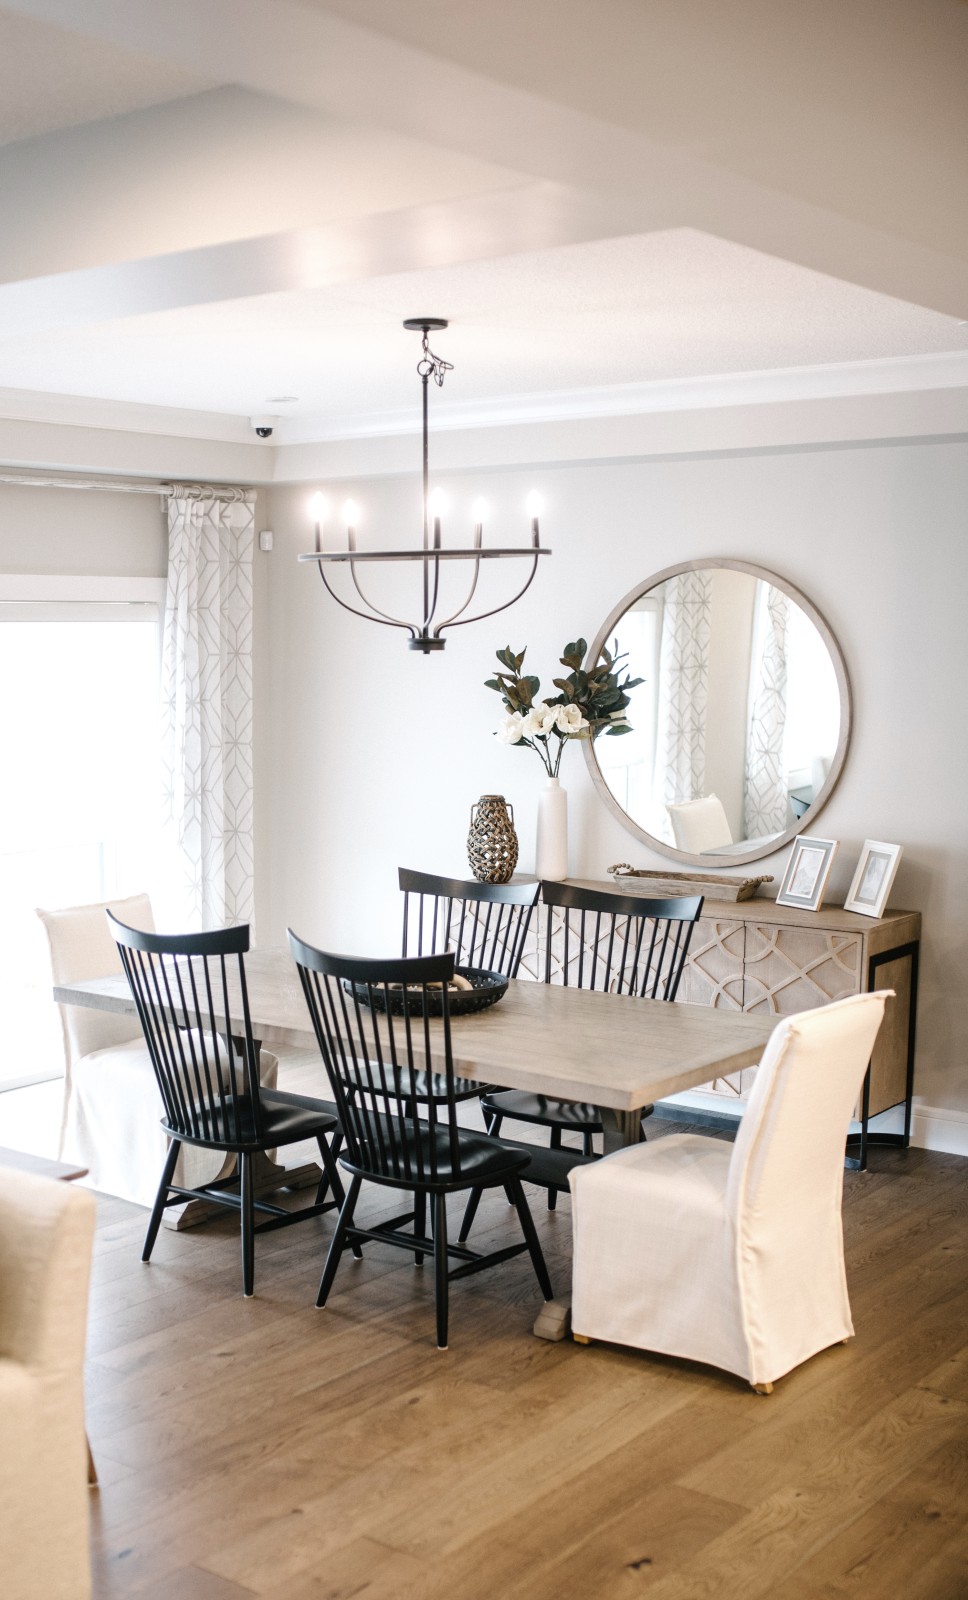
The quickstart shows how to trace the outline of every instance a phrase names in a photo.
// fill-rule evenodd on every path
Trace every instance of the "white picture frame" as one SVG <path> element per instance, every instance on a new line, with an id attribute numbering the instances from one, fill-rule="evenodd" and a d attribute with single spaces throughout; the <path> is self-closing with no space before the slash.
<path id="1" fill-rule="evenodd" d="M 800 834 L 794 841 L 776 900 L 777 904 L 812 911 L 820 909 L 824 890 L 839 841 Z"/>
<path id="2" fill-rule="evenodd" d="M 875 918 L 880 917 L 886 905 L 904 846 L 876 840 L 865 840 L 845 903 L 845 909 Z"/>

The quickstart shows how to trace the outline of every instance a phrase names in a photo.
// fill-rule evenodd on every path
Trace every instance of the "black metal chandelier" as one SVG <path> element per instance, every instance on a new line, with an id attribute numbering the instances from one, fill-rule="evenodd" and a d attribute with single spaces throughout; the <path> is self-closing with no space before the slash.
<path id="1" fill-rule="evenodd" d="M 531 504 L 531 544 L 519 547 L 483 548 L 483 511 L 475 512 L 474 541 L 470 548 L 443 549 L 441 542 L 441 522 L 429 492 L 428 391 L 430 377 L 441 388 L 446 373 L 454 368 L 429 349 L 429 332 L 448 327 L 446 319 L 421 317 L 405 320 L 403 327 L 422 333 L 422 355 L 416 368 L 422 384 L 422 475 L 423 533 L 422 548 L 405 550 L 359 551 L 356 546 L 355 510 L 347 510 L 347 548 L 336 552 L 322 549 L 320 496 L 314 496 L 315 551 L 298 556 L 301 562 L 316 562 L 322 582 L 332 597 L 346 610 L 365 619 L 409 632 L 409 648 L 426 654 L 445 648 L 444 630 L 495 615 L 520 599 L 532 583 L 540 556 L 552 553 L 539 545 L 538 505 Z M 401 620 L 375 606 L 362 589 L 357 569 L 359 563 L 421 561 L 423 597 L 422 620 L 418 623 Z M 529 557 L 532 566 L 524 585 L 509 599 L 487 611 L 465 616 L 477 588 L 481 560 Z M 440 621 L 435 621 L 440 593 L 440 562 L 464 560 L 474 562 L 469 591 L 461 607 Z M 332 585 L 325 569 L 331 564 L 348 565 L 355 594 L 366 610 L 342 597 Z"/>

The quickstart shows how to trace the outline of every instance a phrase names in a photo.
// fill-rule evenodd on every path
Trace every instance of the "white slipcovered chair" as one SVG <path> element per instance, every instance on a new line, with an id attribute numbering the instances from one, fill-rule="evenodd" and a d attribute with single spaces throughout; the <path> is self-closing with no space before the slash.
<path id="1" fill-rule="evenodd" d="M 731 829 L 722 803 L 714 793 L 702 798 L 676 804 L 668 804 L 666 808 L 671 821 L 676 848 L 694 854 L 700 854 L 732 843 Z"/>
<path id="2" fill-rule="evenodd" d="M 60 1157 L 87 1167 L 90 1187 L 150 1208 L 154 1202 L 169 1143 L 161 1127 L 163 1105 L 138 1017 L 79 1006 L 61 1006 L 65 1055 L 65 1091 L 60 1143 Z M 127 925 L 154 932 L 150 899 L 144 895 L 52 911 L 37 910 L 48 936 L 54 984 L 66 984 L 122 972 L 121 960 L 104 913 L 109 909 Z M 196 1147 L 184 1146 L 172 1181 L 187 1188 L 200 1188 L 233 1166 L 234 1158 Z M 263 1049 L 260 1060 L 260 1081 L 268 1088 L 276 1087 L 278 1058 Z"/>
<path id="3" fill-rule="evenodd" d="M 0 1168 L 0 1411 L 3 1445 L 0 1455 L 0 1590 L 5 1600 L 87 1600 L 91 1593 L 89 1556 L 87 1450 L 84 1420 L 83 1375 L 89 1275 L 94 1227 L 94 1197 L 72 1185 Z"/>
<path id="4" fill-rule="evenodd" d="M 768 1392 L 774 1381 L 817 1352 L 853 1335 L 844 1264 L 841 1210 L 845 1138 L 890 991 L 857 996 L 789 1017 L 770 1036 L 734 1144 L 694 1134 L 668 1135 L 571 1171 L 574 1245 L 572 1328 L 579 1343 L 595 1338 L 710 1364 L 745 1378 L 753 1387 Z"/>

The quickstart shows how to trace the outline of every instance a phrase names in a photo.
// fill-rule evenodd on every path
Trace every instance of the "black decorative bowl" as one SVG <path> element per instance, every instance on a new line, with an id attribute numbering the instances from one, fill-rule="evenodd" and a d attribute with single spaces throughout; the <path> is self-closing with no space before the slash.
<path id="1" fill-rule="evenodd" d="M 457 966 L 454 973 L 467 979 L 472 985 L 471 990 L 448 989 L 448 1009 L 451 1017 L 474 1013 L 497 1003 L 507 991 L 508 979 L 499 972 Z M 374 985 L 369 992 L 365 984 L 354 983 L 344 978 L 343 987 L 349 993 L 354 993 L 361 1004 L 370 1005 L 372 996 L 372 1010 L 387 1011 L 387 996 L 391 1013 L 403 1016 L 405 1008 L 411 1016 L 424 1016 L 423 991 L 419 985 L 406 989 L 392 984 L 387 990 Z M 442 1016 L 442 990 L 428 987 L 426 994 L 428 1015 L 435 1018 Z"/>

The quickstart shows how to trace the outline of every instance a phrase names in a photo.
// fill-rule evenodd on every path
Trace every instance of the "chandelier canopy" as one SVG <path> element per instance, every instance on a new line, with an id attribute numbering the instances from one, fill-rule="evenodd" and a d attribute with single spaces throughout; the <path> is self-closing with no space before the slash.
<path id="1" fill-rule="evenodd" d="M 447 549 L 441 545 L 441 519 L 429 490 L 428 390 L 431 377 L 439 388 L 453 365 L 430 351 L 429 333 L 447 328 L 447 320 L 422 316 L 405 320 L 403 327 L 422 333 L 422 353 L 416 369 L 422 384 L 422 494 L 423 516 L 422 546 L 408 550 L 360 551 L 356 547 L 355 508 L 347 504 L 347 548 L 339 550 L 324 550 L 321 535 L 321 495 L 314 496 L 315 550 L 299 556 L 299 561 L 316 563 L 324 586 L 337 603 L 355 615 L 409 632 L 409 648 L 427 654 L 445 648 L 444 630 L 494 615 L 510 606 L 526 592 L 534 577 L 540 556 L 552 553 L 539 544 L 538 504 L 531 502 L 531 543 L 525 546 L 484 548 L 483 543 L 483 510 L 475 508 L 474 542 L 471 547 Z M 375 606 L 362 589 L 357 567 L 366 562 L 422 562 L 422 609 L 419 622 L 402 620 Z M 481 560 L 528 558 L 532 565 L 523 586 L 502 604 L 472 615 L 465 615 L 476 592 Z M 464 604 L 442 620 L 436 620 L 440 595 L 440 563 L 444 561 L 468 561 L 474 564 Z M 354 592 L 352 604 L 332 584 L 326 568 L 337 565 L 348 566 Z"/>

